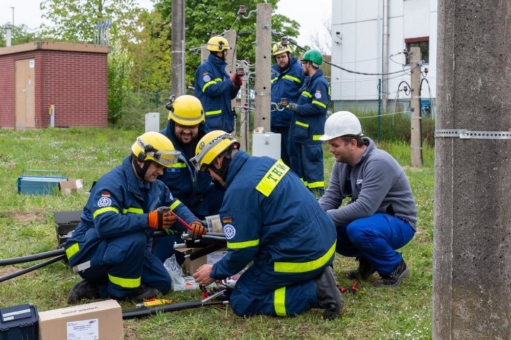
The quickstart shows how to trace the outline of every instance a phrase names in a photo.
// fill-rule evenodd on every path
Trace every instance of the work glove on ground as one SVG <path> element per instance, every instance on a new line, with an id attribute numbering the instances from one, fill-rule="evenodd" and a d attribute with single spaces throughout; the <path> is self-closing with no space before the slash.
<path id="1" fill-rule="evenodd" d="M 170 228 L 175 224 L 176 218 L 171 212 L 169 207 L 162 206 L 152 211 L 148 214 L 148 226 L 156 230 L 162 230 Z"/>
<path id="2" fill-rule="evenodd" d="M 290 103 L 287 105 L 287 109 L 288 108 L 292 111 L 296 112 L 297 108 L 298 105 L 295 103 Z"/>
<path id="3" fill-rule="evenodd" d="M 207 233 L 207 229 L 204 226 L 200 221 L 192 221 L 194 222 L 190 223 L 190 227 L 193 229 L 190 231 L 190 235 L 193 240 L 199 239 L 201 235 L 205 235 Z"/>
<path id="4" fill-rule="evenodd" d="M 233 83 L 233 84 L 236 88 L 240 88 L 242 86 L 243 82 L 241 76 L 237 73 L 233 73 L 233 74 L 230 79 Z"/>

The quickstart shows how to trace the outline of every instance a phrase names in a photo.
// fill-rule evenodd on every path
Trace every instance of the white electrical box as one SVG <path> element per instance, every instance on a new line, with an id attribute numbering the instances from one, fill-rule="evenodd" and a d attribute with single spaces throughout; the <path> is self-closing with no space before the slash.
<path id="1" fill-rule="evenodd" d="M 281 134 L 268 132 L 269 133 L 254 133 L 252 141 L 252 156 L 267 156 L 273 158 L 277 160 L 281 158 Z"/>
<path id="2" fill-rule="evenodd" d="M 154 132 L 159 132 L 160 130 L 160 113 L 158 112 L 150 112 L 145 115 L 145 132 L 156 131 Z"/>

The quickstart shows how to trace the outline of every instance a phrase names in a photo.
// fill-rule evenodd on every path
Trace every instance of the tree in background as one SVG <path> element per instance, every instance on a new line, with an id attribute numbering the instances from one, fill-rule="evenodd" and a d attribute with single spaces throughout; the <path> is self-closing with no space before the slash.
<path id="1" fill-rule="evenodd" d="M 200 64 L 200 46 L 206 43 L 212 35 L 219 35 L 228 30 L 232 29 L 237 31 L 238 36 L 236 49 L 237 59 L 243 59 L 248 57 L 251 63 L 255 62 L 256 20 L 256 15 L 252 14 L 248 19 L 238 18 L 237 13 L 241 5 L 245 5 L 248 14 L 251 10 L 256 10 L 260 0 L 220 0 L 216 1 L 206 0 L 186 0 L 185 17 L 185 36 L 187 53 L 186 58 L 186 78 L 188 84 L 194 79 L 195 71 Z M 280 42 L 280 36 L 298 37 L 299 23 L 279 14 L 273 14 L 272 19 L 272 31 L 276 33 L 273 37 L 274 42 Z M 171 14 L 172 0 L 157 0 L 155 8 L 169 24 L 171 20 Z M 278 5 L 278 0 L 267 0 L 272 5 L 272 9 L 276 9 Z M 172 38 L 169 33 L 168 39 Z"/>
<path id="2" fill-rule="evenodd" d="M 42 11 L 42 18 L 50 21 L 52 25 L 41 24 L 42 32 L 45 37 L 63 41 L 78 42 L 93 42 L 96 31 L 96 24 L 101 20 L 112 19 L 113 23 L 110 32 L 114 38 L 125 33 L 130 31 L 139 13 L 144 10 L 138 6 L 138 1 L 134 0 L 42 0 L 40 7 Z"/>
<path id="3" fill-rule="evenodd" d="M 15 45 L 22 44 L 38 40 L 40 36 L 39 32 L 37 30 L 31 29 L 27 25 L 21 24 L 23 25 L 17 25 L 12 27 L 11 36 L 11 45 Z M 0 47 L 6 47 L 6 40 L 5 31 L 2 26 L 0 30 Z"/>

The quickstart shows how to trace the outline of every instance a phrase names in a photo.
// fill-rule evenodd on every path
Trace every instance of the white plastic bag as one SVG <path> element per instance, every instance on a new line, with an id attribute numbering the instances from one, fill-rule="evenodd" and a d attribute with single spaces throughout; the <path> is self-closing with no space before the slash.
<path id="1" fill-rule="evenodd" d="M 183 277 L 182 267 L 178 264 L 176 258 L 174 254 L 164 262 L 164 266 L 168 272 L 171 278 L 172 282 L 172 286 L 174 291 L 190 290 L 194 290 L 199 288 L 199 285 L 195 281 L 192 276 Z"/>

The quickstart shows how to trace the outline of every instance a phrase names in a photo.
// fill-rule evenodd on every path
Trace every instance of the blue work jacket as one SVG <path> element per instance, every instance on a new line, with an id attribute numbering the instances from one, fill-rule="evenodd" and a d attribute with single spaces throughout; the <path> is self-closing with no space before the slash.
<path id="1" fill-rule="evenodd" d="M 131 164 L 131 156 L 127 156 L 120 166 L 114 168 L 99 179 L 92 189 L 87 203 L 84 208 L 81 217 L 81 222 L 77 227 L 71 237 L 66 243 L 66 252 L 71 265 L 79 260 L 81 254 L 85 254 L 96 246 L 103 239 L 110 239 L 133 233 L 144 231 L 147 235 L 149 247 L 154 230 L 148 227 L 148 213 L 162 206 L 170 207 L 176 214 L 188 223 L 198 220 L 180 201 L 174 198 L 164 183 L 158 180 L 152 183 L 139 181 Z M 176 223 L 176 229 L 186 230 Z"/>
<path id="2" fill-rule="evenodd" d="M 283 70 L 280 69 L 276 63 L 272 66 L 271 73 L 271 103 L 280 103 L 282 98 L 286 98 L 287 103 L 296 103 L 300 94 L 300 89 L 302 85 L 304 76 L 301 64 L 298 61 L 296 57 L 291 57 L 290 61 L 287 68 Z M 272 104 L 271 113 L 271 126 L 273 127 L 282 126 L 289 127 L 294 113 L 286 107 L 281 111 L 277 110 Z"/>
<path id="3" fill-rule="evenodd" d="M 220 279 L 236 274 L 252 261 L 255 266 L 272 275 L 301 275 L 312 272 L 332 262 L 335 254 L 336 230 L 333 222 L 321 208 L 313 194 L 303 185 L 298 177 L 283 163 L 269 157 L 251 157 L 243 151 L 237 151 L 228 168 L 227 187 L 220 213 L 228 249 L 227 254 L 213 266 L 211 278 Z"/>
<path id="4" fill-rule="evenodd" d="M 304 84 L 300 90 L 300 96 L 297 102 L 297 107 L 291 123 L 289 138 L 293 141 L 306 144 L 322 143 L 319 139 L 324 133 L 324 129 L 329 101 L 329 87 L 321 69 L 318 69 L 312 77 L 308 77 L 304 80 Z"/>
<path id="5" fill-rule="evenodd" d="M 206 119 L 206 125 L 212 130 L 221 130 L 231 133 L 234 129 L 234 113 L 232 110 L 231 100 L 235 98 L 240 88 L 235 88 L 233 83 L 230 79 L 229 75 L 225 70 L 227 63 L 211 54 L 206 61 L 201 64 L 196 71 L 195 80 L 195 95 L 202 103 Z"/>
<path id="6" fill-rule="evenodd" d="M 189 160 L 185 159 L 185 154 L 182 148 L 178 142 L 174 134 L 174 124 L 172 120 L 168 120 L 167 128 L 159 131 L 171 140 L 176 150 L 181 152 L 178 161 L 168 168 L 164 169 L 164 175 L 157 177 L 166 184 L 173 196 L 177 198 L 184 204 L 191 209 L 199 204 L 203 195 L 212 183 L 212 177 L 207 173 L 202 171 L 198 171 L 190 164 Z M 199 126 L 198 140 L 201 138 L 211 130 L 202 122 Z"/>

